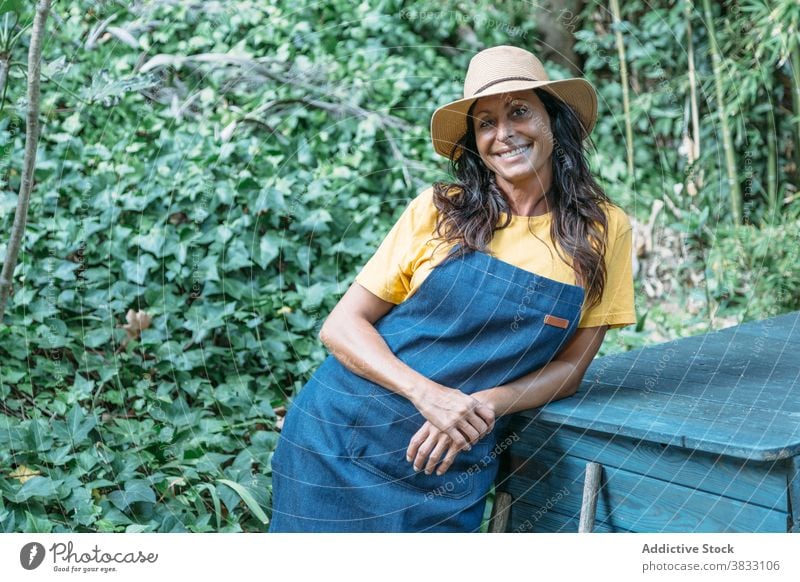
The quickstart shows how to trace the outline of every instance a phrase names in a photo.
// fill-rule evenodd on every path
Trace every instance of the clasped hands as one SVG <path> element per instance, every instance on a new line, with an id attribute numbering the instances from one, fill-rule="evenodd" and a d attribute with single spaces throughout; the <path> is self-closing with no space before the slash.
<path id="1" fill-rule="evenodd" d="M 427 420 L 411 439 L 407 451 L 406 459 L 413 464 L 415 471 L 423 470 L 430 475 L 438 463 L 437 475 L 442 475 L 449 469 L 458 454 L 463 450 L 470 450 L 472 446 L 493 430 L 495 421 L 495 410 L 479 392 L 471 396 L 458 390 L 441 386 L 426 390 L 425 396 L 414 402 L 415 406 Z"/>

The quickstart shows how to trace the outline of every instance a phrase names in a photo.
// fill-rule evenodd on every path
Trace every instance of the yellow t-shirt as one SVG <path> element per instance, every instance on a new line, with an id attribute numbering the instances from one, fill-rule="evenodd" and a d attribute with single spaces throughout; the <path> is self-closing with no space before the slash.
<path id="1" fill-rule="evenodd" d="M 397 305 L 412 295 L 431 271 L 447 254 L 453 243 L 444 243 L 436 235 L 435 228 L 438 211 L 433 203 L 433 188 L 429 187 L 411 201 L 374 254 L 356 277 L 355 281 L 377 296 Z M 636 323 L 632 269 L 632 230 L 628 216 L 616 205 L 603 205 L 608 217 L 609 240 L 605 257 L 607 273 L 602 301 L 588 311 L 584 305 L 578 327 L 592 327 L 606 324 L 612 329 Z M 560 282 L 576 285 L 576 277 L 573 268 L 563 261 L 556 251 L 550 233 L 552 214 L 531 217 L 512 215 L 512 222 L 505 228 L 496 230 L 487 249 L 494 257 L 526 270 Z"/>

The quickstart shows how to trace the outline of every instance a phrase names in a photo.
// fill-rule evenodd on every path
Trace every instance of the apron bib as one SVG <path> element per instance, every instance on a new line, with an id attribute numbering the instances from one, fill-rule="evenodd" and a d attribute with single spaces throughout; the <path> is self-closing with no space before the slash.
<path id="1" fill-rule="evenodd" d="M 409 400 L 348 370 L 331 353 L 297 394 L 287 414 L 272 461 L 273 501 L 269 532 L 479 532 L 487 494 L 496 476 L 500 455 L 515 435 L 505 434 L 510 415 L 497 417 L 494 430 L 466 451 L 461 451 L 445 475 L 417 473 L 405 458 L 410 439 L 426 421 Z M 508 383 L 547 364 L 561 350 L 576 331 L 584 298 L 583 288 L 546 278 L 476 250 L 455 258 L 456 244 L 449 256 L 432 270 L 415 293 L 376 322 L 374 326 L 398 358 L 431 380 L 469 394 Z"/>

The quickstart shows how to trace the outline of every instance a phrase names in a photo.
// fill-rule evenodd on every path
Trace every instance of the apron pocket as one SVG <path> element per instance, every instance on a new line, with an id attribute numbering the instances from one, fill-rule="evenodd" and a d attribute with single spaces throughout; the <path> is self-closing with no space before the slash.
<path id="1" fill-rule="evenodd" d="M 444 475 L 426 475 L 423 470 L 415 473 L 412 463 L 406 460 L 406 452 L 411 438 L 426 420 L 406 398 L 394 393 L 370 396 L 362 406 L 351 435 L 347 448 L 348 455 L 355 464 L 390 482 L 424 494 L 432 500 L 439 496 L 458 500 L 465 497 L 473 491 L 475 473 L 487 467 L 482 461 L 489 449 L 490 434 L 475 444 L 470 451 L 461 451 Z"/>

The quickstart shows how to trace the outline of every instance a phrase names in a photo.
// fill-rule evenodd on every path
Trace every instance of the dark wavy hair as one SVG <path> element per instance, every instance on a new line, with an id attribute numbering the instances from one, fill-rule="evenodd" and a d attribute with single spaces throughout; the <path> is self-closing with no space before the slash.
<path id="1" fill-rule="evenodd" d="M 570 255 L 578 284 L 584 288 L 586 305 L 593 306 L 601 300 L 606 280 L 605 254 L 608 228 L 606 214 L 599 204 L 612 202 L 590 173 L 583 147 L 583 127 L 573 108 L 543 89 L 531 89 L 543 103 L 549 116 L 554 145 L 552 159 L 553 183 L 545 195 L 549 209 L 553 214 L 550 234 L 562 259 L 560 247 Z M 495 182 L 495 174 L 485 166 L 478 152 L 472 118 L 476 100 L 467 112 L 467 132 L 453 147 L 449 156 L 456 182 L 434 182 L 433 187 L 433 202 L 439 213 L 436 225 L 437 234 L 444 242 L 461 243 L 460 248 L 449 257 L 454 258 L 474 250 L 486 252 L 495 230 L 508 227 L 512 219 L 510 206 Z M 506 213 L 506 220 L 498 226 L 501 213 Z M 460 148 L 462 154 L 455 159 Z"/>

